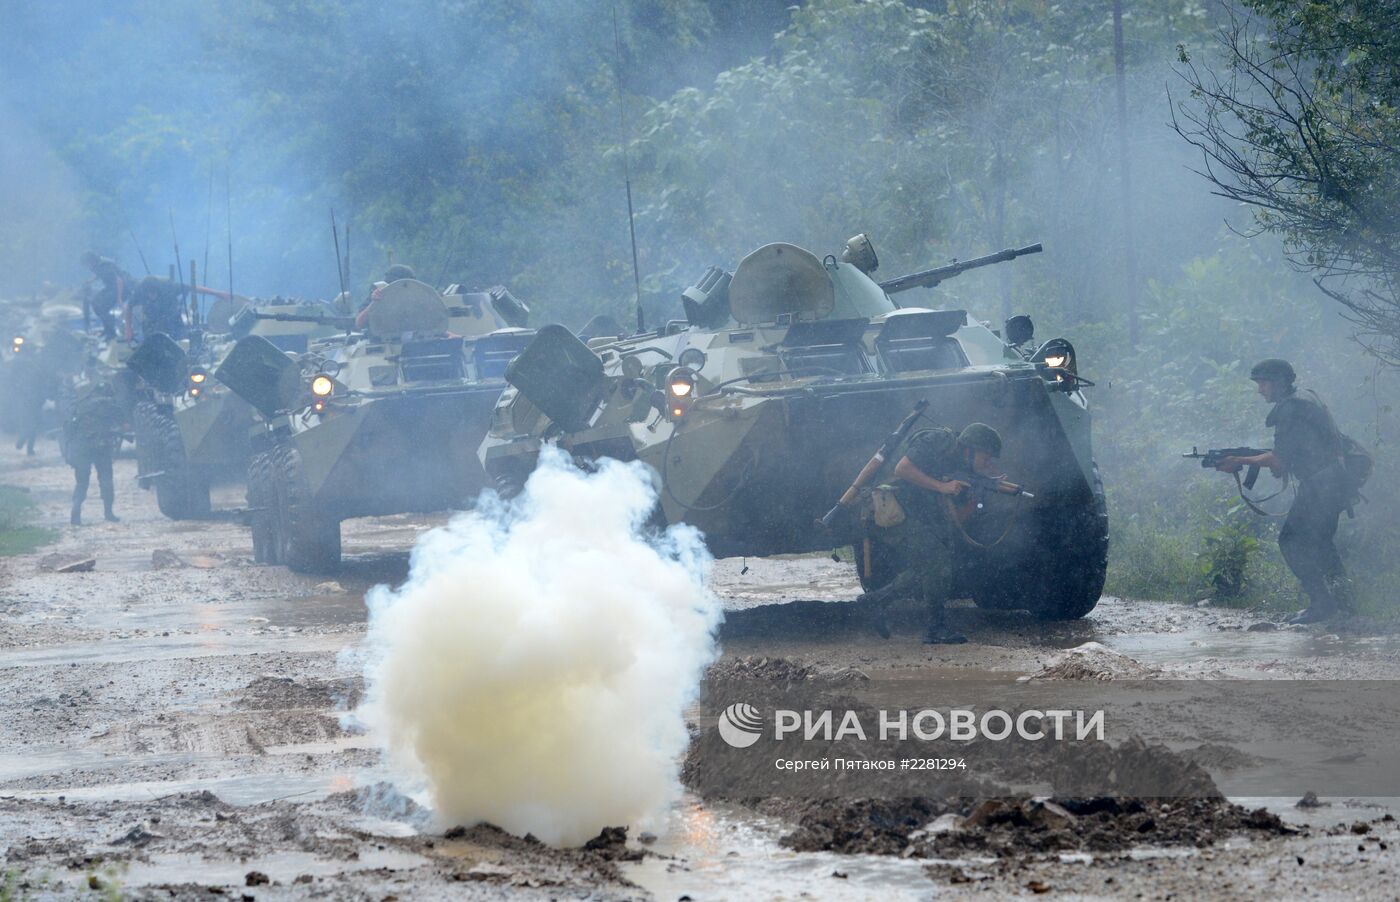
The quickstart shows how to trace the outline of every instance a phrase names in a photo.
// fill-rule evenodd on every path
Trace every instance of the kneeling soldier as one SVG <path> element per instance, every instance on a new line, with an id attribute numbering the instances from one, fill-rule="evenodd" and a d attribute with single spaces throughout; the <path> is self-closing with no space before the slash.
<path id="1" fill-rule="evenodd" d="M 896 483 L 892 489 L 904 514 L 902 522 L 889 527 L 871 527 L 880 533 L 872 539 L 888 546 L 899 558 L 899 572 L 889 584 L 863 596 L 860 601 L 873 605 L 877 629 L 887 636 L 882 615 L 887 604 L 896 598 L 914 596 L 921 599 L 928 609 L 929 620 L 923 641 L 928 644 L 953 644 L 965 642 L 967 638 L 947 629 L 945 606 L 953 581 L 955 528 L 949 517 L 957 515 L 951 501 L 969 489 L 969 482 L 957 478 L 959 474 L 993 476 L 992 463 L 1001 453 L 1002 439 L 995 429 L 985 424 L 973 423 L 956 436 L 947 428 L 926 429 L 912 435 L 895 468 Z"/>

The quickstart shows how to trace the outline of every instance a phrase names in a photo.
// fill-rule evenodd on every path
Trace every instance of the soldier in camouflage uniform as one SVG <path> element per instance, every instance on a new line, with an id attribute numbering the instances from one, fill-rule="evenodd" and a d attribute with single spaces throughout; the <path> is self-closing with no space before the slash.
<path id="1" fill-rule="evenodd" d="M 109 384 L 97 383 L 76 401 L 71 415 L 65 425 L 65 458 L 76 474 L 70 521 L 73 526 L 81 525 L 81 509 L 87 493 L 91 471 L 96 469 L 106 521 L 115 522 L 119 519 L 114 512 L 113 454 L 120 443 L 124 413 Z"/>
<path id="2" fill-rule="evenodd" d="M 115 337 L 115 319 L 112 312 L 114 307 L 125 308 L 129 300 L 132 280 L 114 261 L 89 251 L 82 254 L 81 261 L 102 284 L 102 288 L 92 297 L 84 300 L 84 323 L 86 328 L 89 311 L 96 313 L 103 326 L 103 336 L 109 340 Z"/>
<path id="3" fill-rule="evenodd" d="M 877 630 L 887 636 L 883 613 L 893 599 L 914 596 L 927 606 L 929 621 L 923 640 L 926 644 L 955 644 L 965 642 L 967 638 L 947 628 L 945 608 L 953 577 L 956 530 L 949 517 L 954 515 L 950 502 L 969 489 L 969 483 L 957 477 L 959 473 L 990 475 L 992 462 L 1000 455 L 1002 442 L 995 428 L 975 422 L 956 435 L 946 428 L 925 429 L 911 436 L 895 468 L 894 492 L 904 513 L 904 521 L 892 527 L 872 527 L 872 540 L 884 544 L 897 555 L 899 572 L 890 583 L 861 597 L 860 602 L 870 606 Z"/>
<path id="4" fill-rule="evenodd" d="M 140 281 L 132 294 L 130 305 L 137 314 L 143 338 L 159 332 L 177 340 L 185 336 L 182 299 L 185 293 L 183 286 L 166 278 L 147 276 Z"/>
<path id="5" fill-rule="evenodd" d="M 1309 599 L 1309 606 L 1292 621 L 1298 624 L 1325 621 L 1345 612 L 1350 603 L 1350 584 L 1334 541 L 1340 514 L 1350 506 L 1353 495 L 1344 465 L 1342 438 L 1331 415 L 1314 393 L 1300 394 L 1295 387 L 1296 373 L 1287 361 L 1271 358 L 1255 364 L 1250 375 L 1263 399 L 1275 405 L 1264 422 L 1275 430 L 1274 450 L 1253 456 L 1226 458 L 1217 468 L 1232 474 L 1247 466 L 1267 466 L 1278 476 L 1289 475 L 1298 482 L 1297 494 L 1278 536 L 1283 557 Z"/>

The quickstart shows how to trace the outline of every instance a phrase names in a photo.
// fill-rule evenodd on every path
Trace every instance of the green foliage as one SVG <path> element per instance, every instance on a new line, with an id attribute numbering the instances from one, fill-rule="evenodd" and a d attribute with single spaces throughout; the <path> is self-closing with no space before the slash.
<path id="1" fill-rule="evenodd" d="M 1260 547 L 1260 542 L 1243 524 L 1236 522 L 1223 522 L 1219 527 L 1204 534 L 1204 549 L 1198 553 L 1201 571 L 1219 599 L 1235 599 L 1241 597 L 1245 593 L 1247 569 Z"/>
<path id="2" fill-rule="evenodd" d="M 34 505 L 27 492 L 23 489 L 0 485 L 0 556 L 5 556 L 28 553 L 53 540 L 54 531 L 30 525 L 32 520 Z"/>

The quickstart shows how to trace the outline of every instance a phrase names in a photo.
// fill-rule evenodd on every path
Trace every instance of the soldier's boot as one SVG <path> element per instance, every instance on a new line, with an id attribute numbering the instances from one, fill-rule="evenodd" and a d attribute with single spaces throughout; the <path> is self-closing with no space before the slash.
<path id="1" fill-rule="evenodd" d="M 1303 582 L 1303 588 L 1309 600 L 1309 604 L 1307 608 L 1289 620 L 1290 624 L 1304 625 L 1329 621 L 1339 614 L 1337 602 L 1328 587 L 1325 579 L 1319 576 Z"/>
<path id="2" fill-rule="evenodd" d="M 120 518 L 113 511 L 112 505 L 109 503 L 104 506 L 104 519 L 109 522 L 120 522 Z"/>
<path id="3" fill-rule="evenodd" d="M 888 623 L 888 610 L 897 592 L 893 583 L 856 597 L 857 610 L 864 614 L 866 621 L 873 631 L 883 639 L 889 639 L 891 634 Z"/>
<path id="4" fill-rule="evenodd" d="M 962 644 L 967 642 L 967 637 L 950 629 L 947 624 L 945 609 L 942 604 L 930 604 L 930 620 L 922 639 L 924 644 L 937 645 L 943 645 Z"/>
<path id="5" fill-rule="evenodd" d="M 72 506 L 70 516 L 70 525 L 75 526 L 81 526 L 81 502 L 75 502 Z"/>

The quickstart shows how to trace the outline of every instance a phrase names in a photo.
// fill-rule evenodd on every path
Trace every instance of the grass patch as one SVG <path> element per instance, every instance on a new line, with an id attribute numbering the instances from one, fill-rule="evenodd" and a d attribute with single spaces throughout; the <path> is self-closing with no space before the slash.
<path id="1" fill-rule="evenodd" d="M 53 530 L 33 526 L 34 504 L 27 491 L 16 487 L 0 485 L 0 557 L 29 553 L 53 540 L 56 535 Z"/>

